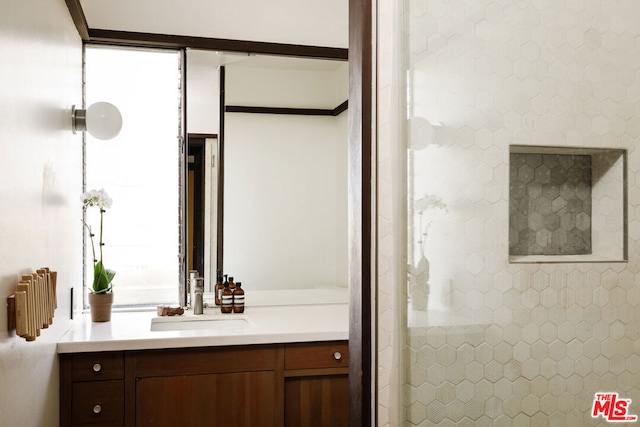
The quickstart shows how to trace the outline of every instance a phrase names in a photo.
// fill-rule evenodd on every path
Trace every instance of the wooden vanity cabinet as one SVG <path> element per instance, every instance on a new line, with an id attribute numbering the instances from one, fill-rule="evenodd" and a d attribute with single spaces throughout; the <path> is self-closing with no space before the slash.
<path id="1" fill-rule="evenodd" d="M 287 426 L 348 426 L 348 347 L 346 342 L 320 342 L 314 343 L 259 345 L 151 350 L 94 353 L 60 354 L 60 426 L 134 426 L 159 425 L 276 427 Z"/>
<path id="2" fill-rule="evenodd" d="M 349 358 L 347 342 L 288 343 L 285 347 L 285 427 L 336 427 L 349 425 L 349 392 L 348 369 Z"/>

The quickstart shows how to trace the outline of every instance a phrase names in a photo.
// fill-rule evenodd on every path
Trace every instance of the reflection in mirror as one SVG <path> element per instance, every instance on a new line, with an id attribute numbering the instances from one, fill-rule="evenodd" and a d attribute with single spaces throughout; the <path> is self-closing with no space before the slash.
<path id="1" fill-rule="evenodd" d="M 211 140 L 210 156 L 205 154 L 213 171 L 204 181 L 203 195 L 216 201 L 219 189 L 222 203 L 210 205 L 199 232 L 194 231 L 193 242 L 201 240 L 205 250 L 193 255 L 193 264 L 204 269 L 205 283 L 215 283 L 215 270 L 219 269 L 242 283 L 247 290 L 330 288 L 347 286 L 347 128 L 346 102 L 348 95 L 348 64 L 342 61 L 196 51 L 188 50 L 187 103 L 189 140 L 200 138 L 208 147 L 207 139 Z M 224 87 L 224 107 L 220 108 L 219 87 Z M 216 236 L 217 219 L 222 219 L 220 236 Z M 221 186 L 213 184 L 217 178 Z"/>

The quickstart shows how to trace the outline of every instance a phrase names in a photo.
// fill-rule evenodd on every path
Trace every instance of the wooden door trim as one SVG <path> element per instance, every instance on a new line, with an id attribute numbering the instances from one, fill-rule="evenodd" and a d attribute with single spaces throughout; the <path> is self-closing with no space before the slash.
<path id="1" fill-rule="evenodd" d="M 375 208 L 374 201 L 375 178 L 374 173 L 373 100 L 374 83 L 373 74 L 374 43 L 373 34 L 374 11 L 373 0 L 349 0 L 349 202 L 354 208 L 350 218 L 350 268 L 351 274 L 349 286 L 350 294 L 350 324 L 349 341 L 350 363 L 349 379 L 350 385 L 350 426 L 375 426 L 376 399 L 374 365 L 374 350 L 375 312 L 372 308 L 374 295 L 374 238 L 376 234 L 373 218 Z"/>

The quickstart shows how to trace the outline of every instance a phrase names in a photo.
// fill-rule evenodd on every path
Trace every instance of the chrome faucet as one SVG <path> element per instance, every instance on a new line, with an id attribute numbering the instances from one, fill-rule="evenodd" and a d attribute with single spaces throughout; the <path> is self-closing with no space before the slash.
<path id="1" fill-rule="evenodd" d="M 204 278 L 195 278 L 195 285 L 194 296 L 195 296 L 193 304 L 193 311 L 194 315 L 202 315 L 204 306 L 203 302 L 204 284 Z"/>

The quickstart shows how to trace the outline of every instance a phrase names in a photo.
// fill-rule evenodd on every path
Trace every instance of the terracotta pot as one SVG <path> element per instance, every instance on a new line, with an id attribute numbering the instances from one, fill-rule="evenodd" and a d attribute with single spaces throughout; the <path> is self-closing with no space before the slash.
<path id="1" fill-rule="evenodd" d="M 106 322 L 110 321 L 113 301 L 113 293 L 96 294 L 89 292 L 89 305 L 90 305 L 92 321 L 95 322 Z"/>

